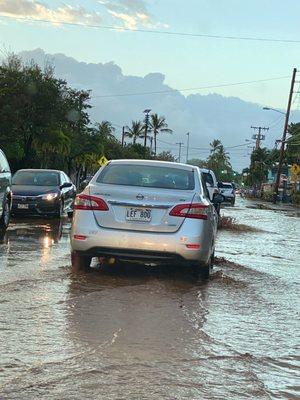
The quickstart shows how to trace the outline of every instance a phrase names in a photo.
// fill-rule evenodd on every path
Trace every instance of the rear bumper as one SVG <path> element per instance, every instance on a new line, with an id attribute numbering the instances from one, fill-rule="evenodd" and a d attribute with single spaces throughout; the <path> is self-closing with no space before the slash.
<path id="1" fill-rule="evenodd" d="M 88 251 L 78 252 L 93 257 L 103 257 L 108 258 L 112 257 L 121 260 L 131 261 L 134 262 L 149 263 L 168 264 L 172 263 L 181 264 L 185 263 L 187 261 L 180 255 L 167 252 L 152 251 L 129 249 L 97 247 L 89 249 Z"/>
<path id="2" fill-rule="evenodd" d="M 80 212 L 75 211 L 73 221 L 71 232 L 71 246 L 72 250 L 92 256 L 115 257 L 121 259 L 160 263 L 171 262 L 182 262 L 186 261 L 207 263 L 212 253 L 212 243 L 214 240 L 214 232 L 210 230 L 208 221 L 190 220 L 183 223 L 179 231 L 174 233 L 162 233 L 120 230 L 103 228 L 98 226 L 92 213 L 84 211 Z M 192 249 L 187 247 L 188 244 L 200 244 L 198 249 Z M 85 240 L 77 240 L 74 235 L 86 236 Z"/>
<path id="3" fill-rule="evenodd" d="M 223 196 L 225 203 L 227 201 L 231 202 L 231 201 L 235 200 L 235 196 L 233 194 L 232 196 L 228 195 L 227 196 L 223 194 L 221 195 Z"/>

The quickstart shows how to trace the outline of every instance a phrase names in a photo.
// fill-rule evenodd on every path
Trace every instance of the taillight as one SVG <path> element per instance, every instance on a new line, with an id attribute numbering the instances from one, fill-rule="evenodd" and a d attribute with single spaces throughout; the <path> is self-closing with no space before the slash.
<path id="1" fill-rule="evenodd" d="M 207 220 L 208 216 L 208 206 L 202 204 L 197 203 L 193 204 L 181 204 L 177 205 L 171 210 L 170 215 L 170 216 L 181 217 L 197 219 Z"/>
<path id="2" fill-rule="evenodd" d="M 83 194 L 81 194 L 76 196 L 74 204 L 74 210 L 92 210 L 103 211 L 107 211 L 109 210 L 108 206 L 104 200 L 100 198 Z"/>

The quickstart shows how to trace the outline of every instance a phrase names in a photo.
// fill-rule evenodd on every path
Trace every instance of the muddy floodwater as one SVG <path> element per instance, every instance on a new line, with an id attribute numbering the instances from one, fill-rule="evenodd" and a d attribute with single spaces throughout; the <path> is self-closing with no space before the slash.
<path id="1" fill-rule="evenodd" d="M 300 399 L 299 302 L 299 261 L 300 211 L 291 209 L 275 211 L 249 208 L 254 203 L 239 198 L 236 206 L 223 209 L 222 214 L 237 218 L 237 222 L 261 229 L 261 232 L 235 232 L 224 230 L 219 231 L 217 247 L 217 264 L 209 281 L 197 281 L 181 268 L 172 267 L 156 268 L 133 266 L 98 269 L 86 276 L 75 276 L 70 273 L 69 240 L 70 221 L 19 219 L 12 222 L 0 249 L 0 399 L 127 399 L 200 399 Z"/>

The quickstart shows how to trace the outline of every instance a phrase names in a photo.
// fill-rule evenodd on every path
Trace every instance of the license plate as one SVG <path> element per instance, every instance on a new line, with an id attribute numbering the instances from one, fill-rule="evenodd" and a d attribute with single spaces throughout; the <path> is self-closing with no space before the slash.
<path id="1" fill-rule="evenodd" d="M 27 204 L 18 204 L 17 207 L 19 209 L 28 209 L 29 207 L 29 205 Z"/>
<path id="2" fill-rule="evenodd" d="M 130 221 L 149 222 L 151 221 L 151 210 L 149 209 L 130 208 L 126 210 L 126 220 Z"/>

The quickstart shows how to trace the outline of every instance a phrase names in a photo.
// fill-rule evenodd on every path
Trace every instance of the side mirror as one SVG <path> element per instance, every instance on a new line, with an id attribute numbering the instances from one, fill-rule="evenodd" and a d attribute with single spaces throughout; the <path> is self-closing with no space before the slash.
<path id="1" fill-rule="evenodd" d="M 73 186 L 74 185 L 70 182 L 67 182 L 63 183 L 61 186 L 60 184 L 60 189 L 67 188 L 69 188 Z"/>
<path id="2" fill-rule="evenodd" d="M 213 198 L 213 203 L 216 204 L 222 203 L 224 201 L 224 197 L 221 194 L 217 193 L 216 193 Z"/>

